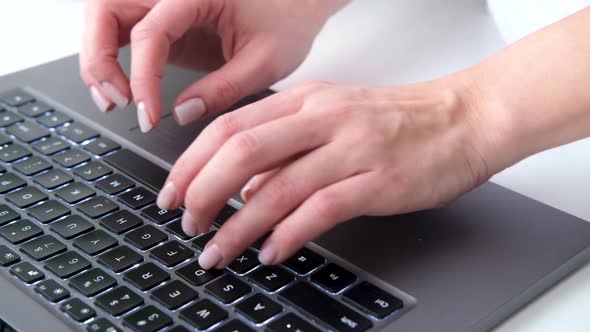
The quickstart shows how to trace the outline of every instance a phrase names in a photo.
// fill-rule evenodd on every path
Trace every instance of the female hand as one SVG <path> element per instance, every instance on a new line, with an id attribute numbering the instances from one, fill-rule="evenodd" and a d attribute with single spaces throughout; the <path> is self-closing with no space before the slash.
<path id="1" fill-rule="evenodd" d="M 242 1 L 219 0 L 88 0 L 85 10 L 86 21 L 80 60 L 81 77 L 88 86 L 95 103 L 103 112 L 112 109 L 113 103 L 122 108 L 133 98 L 137 104 L 139 125 L 142 131 L 147 132 L 157 125 L 162 111 L 161 80 L 167 62 L 194 69 L 215 71 L 185 89 L 176 99 L 174 114 L 178 123 L 184 125 L 200 118 L 220 112 L 247 95 L 257 92 L 271 85 L 294 70 L 302 61 L 308 52 L 316 35 L 328 17 L 345 4 L 347 0 L 295 0 L 273 1 L 260 0 Z M 132 56 L 131 78 L 130 82 L 117 61 L 118 48 L 131 42 Z"/>
<path id="2" fill-rule="evenodd" d="M 240 190 L 249 179 L 258 174 L 251 184 L 248 202 L 223 225 L 209 243 L 198 260 L 203 268 L 224 267 L 256 240 L 274 229 L 263 245 L 259 258 L 263 264 L 276 264 L 291 256 L 298 248 L 340 222 L 362 215 L 383 215 L 398 214 L 441 206 L 488 179 L 501 166 L 487 161 L 494 151 L 493 123 L 474 106 L 468 84 L 457 77 L 403 87 L 377 88 L 339 85 L 321 82 L 309 83 L 284 91 L 220 117 L 207 127 L 175 164 L 158 199 L 161 208 L 172 209 L 184 204 L 186 208 L 182 223 L 185 233 L 196 234 L 206 231 L 228 198 Z"/>

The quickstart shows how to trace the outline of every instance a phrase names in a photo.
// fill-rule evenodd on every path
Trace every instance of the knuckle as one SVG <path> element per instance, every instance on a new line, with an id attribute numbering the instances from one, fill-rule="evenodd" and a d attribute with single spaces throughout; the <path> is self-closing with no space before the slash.
<path id="1" fill-rule="evenodd" d="M 239 132 L 240 128 L 238 124 L 237 117 L 235 113 L 227 113 L 214 120 L 209 129 L 215 133 L 218 136 L 225 139 L 229 138 L 238 132 Z"/>
<path id="2" fill-rule="evenodd" d="M 293 199 L 296 195 L 296 191 L 295 184 L 291 181 L 282 177 L 277 177 L 268 184 L 265 189 L 265 195 L 267 196 L 271 206 L 281 209 L 289 208 Z"/>
<path id="3" fill-rule="evenodd" d="M 228 148 L 233 156 L 235 156 L 235 160 L 238 165 L 247 165 L 251 164 L 254 159 L 258 156 L 262 149 L 261 143 L 257 135 L 253 131 L 249 130 L 248 131 L 244 131 L 232 136 L 228 141 Z"/>
<path id="4" fill-rule="evenodd" d="M 140 22 L 132 28 L 130 33 L 130 37 L 132 44 L 136 44 L 152 39 L 160 34 L 159 31 L 149 24 L 144 22 Z"/>
<path id="5" fill-rule="evenodd" d="M 338 195 L 330 191 L 326 190 L 325 191 L 321 191 L 315 194 L 311 202 L 311 207 L 320 220 L 333 222 L 337 220 L 342 208 Z"/>
<path id="6" fill-rule="evenodd" d="M 213 95 L 218 97 L 222 101 L 222 105 L 219 105 L 218 108 L 223 108 L 232 104 L 238 100 L 242 95 L 241 89 L 238 84 L 229 79 L 221 77 L 217 77 L 217 78 L 212 84 Z"/>

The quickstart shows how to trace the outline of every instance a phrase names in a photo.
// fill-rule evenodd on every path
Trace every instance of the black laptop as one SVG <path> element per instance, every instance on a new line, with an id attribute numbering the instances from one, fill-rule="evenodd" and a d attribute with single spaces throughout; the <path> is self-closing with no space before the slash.
<path id="1" fill-rule="evenodd" d="M 262 266 L 256 259 L 261 242 L 257 241 L 225 270 L 202 270 L 196 259 L 209 238 L 242 205 L 238 199 L 231 199 L 216 219 L 209 233 L 193 238 L 183 233 L 179 224 L 182 210 L 166 211 L 155 206 L 155 199 L 171 165 L 209 122 L 181 128 L 176 125 L 169 110 L 156 130 L 146 135 L 139 132 L 134 107 L 107 114 L 97 111 L 79 77 L 76 55 L 0 78 L 0 331 L 80 331 L 103 332 L 128 331 L 267 331 L 271 332 L 358 331 L 482 331 L 490 329 L 552 285 L 590 259 L 590 223 L 488 182 L 445 208 L 400 216 L 362 218 L 341 224 L 301 250 L 280 266 Z M 164 104 L 171 105 L 178 92 L 203 74 L 169 67 L 164 82 Z M 271 90 L 242 100 L 233 109 L 268 96 Z M 123 50 L 120 62 L 129 67 L 129 51 Z"/>

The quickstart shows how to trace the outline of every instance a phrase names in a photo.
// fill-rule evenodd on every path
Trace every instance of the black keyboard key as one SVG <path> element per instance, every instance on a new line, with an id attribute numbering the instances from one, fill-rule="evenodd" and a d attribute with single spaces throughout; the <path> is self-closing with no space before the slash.
<path id="1" fill-rule="evenodd" d="M 229 264 L 228 269 L 238 274 L 243 274 L 247 273 L 253 269 L 261 264 L 258 260 L 256 253 L 249 249 L 248 249 L 236 258 L 233 262 Z"/>
<path id="2" fill-rule="evenodd" d="M 291 282 L 294 278 L 293 275 L 282 268 L 277 266 L 263 266 L 249 275 L 249 279 L 251 280 L 265 290 L 271 292 L 275 291 Z"/>
<path id="3" fill-rule="evenodd" d="M 96 161 L 93 161 L 89 163 L 78 168 L 74 169 L 74 173 L 82 178 L 87 181 L 93 181 L 97 179 L 112 173 L 112 169 L 100 162 Z"/>
<path id="4" fill-rule="evenodd" d="M 119 209 L 119 206 L 107 198 L 103 196 L 96 196 L 82 203 L 77 206 L 78 211 L 82 212 L 83 214 L 92 219 L 96 219 L 104 216 Z"/>
<path id="5" fill-rule="evenodd" d="M 20 89 L 14 89 L 7 92 L 0 93 L 0 101 L 1 101 L 13 107 L 17 107 L 33 101 L 35 99 L 29 94 Z"/>
<path id="6" fill-rule="evenodd" d="M 121 234 L 126 232 L 143 224 L 142 220 L 138 217 L 130 212 L 126 210 L 121 210 L 103 218 L 100 223 L 105 227 L 112 232 L 116 234 Z"/>
<path id="7" fill-rule="evenodd" d="M 288 313 L 268 324 L 266 332 L 321 332 L 321 330 L 317 328 L 297 315 L 293 313 Z"/>
<path id="8" fill-rule="evenodd" d="M 218 328 L 217 327 L 216 332 L 254 332 L 256 331 L 243 322 L 237 319 L 234 319 L 224 324 Z M 299 331 L 302 332 L 308 332 L 306 331 Z"/>
<path id="9" fill-rule="evenodd" d="M 9 112 L 2 112 L 0 115 L 0 127 L 7 127 L 16 123 L 24 121 L 22 117 L 17 114 Z"/>
<path id="10" fill-rule="evenodd" d="M 101 137 L 85 145 L 84 144 L 84 149 L 97 156 L 102 156 L 116 150 L 120 148 L 120 145 L 114 142 L 107 138 Z"/>
<path id="11" fill-rule="evenodd" d="M 177 241 L 173 240 L 163 245 L 151 250 L 151 256 L 161 263 L 167 267 L 172 267 L 177 265 L 193 257 L 194 255 L 194 251 L 181 244 Z"/>
<path id="12" fill-rule="evenodd" d="M 79 215 L 72 215 L 52 224 L 50 229 L 58 234 L 65 239 L 71 239 L 88 232 L 94 229 L 94 226 Z"/>
<path id="13" fill-rule="evenodd" d="M 176 326 L 171 328 L 166 332 L 191 332 L 188 329 L 183 326 Z"/>
<path id="14" fill-rule="evenodd" d="M 40 261 L 56 255 L 65 251 L 66 250 L 66 246 L 50 235 L 44 235 L 22 245 L 20 250 L 28 255 L 37 261 Z"/>
<path id="15" fill-rule="evenodd" d="M 122 330 L 118 328 L 112 323 L 108 320 L 104 318 L 98 318 L 89 323 L 87 327 L 87 332 L 122 332 Z"/>
<path id="16" fill-rule="evenodd" d="M 79 182 L 75 182 L 70 185 L 66 187 L 61 188 L 55 191 L 55 196 L 59 197 L 69 204 L 74 204 L 86 199 L 86 198 L 94 196 L 96 192 L 85 184 Z"/>
<path id="17" fill-rule="evenodd" d="M 45 267 L 50 271 L 60 278 L 65 279 L 91 267 L 91 263 L 83 257 L 78 253 L 74 251 L 69 251 L 61 255 L 53 258 L 49 260 L 45 263 Z"/>
<path id="18" fill-rule="evenodd" d="M 20 218 L 20 214 L 15 211 L 7 205 L 5 204 L 0 204 L 0 226 L 2 226 Z"/>
<path id="19" fill-rule="evenodd" d="M 58 283 L 54 280 L 50 279 L 41 282 L 36 285 L 35 291 L 43 296 L 47 300 L 53 303 L 56 303 L 69 297 L 71 293 L 67 289 L 63 287 Z"/>
<path id="20" fill-rule="evenodd" d="M 130 248 L 126 246 L 120 246 L 108 252 L 101 255 L 98 259 L 99 263 L 103 264 L 114 272 L 118 273 L 123 271 L 139 263 L 143 262 L 143 256 L 142 256 Z"/>
<path id="21" fill-rule="evenodd" d="M 395 311 L 403 308 L 403 303 L 400 299 L 377 287 L 365 281 L 364 281 L 351 288 L 343 294 L 343 298 L 356 305 L 363 310 L 380 319 L 384 318 Z"/>
<path id="22" fill-rule="evenodd" d="M 57 132 L 61 135 L 78 144 L 79 144 L 85 141 L 99 136 L 98 132 L 79 123 L 73 123 L 68 126 L 59 128 Z"/>
<path id="23" fill-rule="evenodd" d="M 61 170 L 53 169 L 45 173 L 38 175 L 33 178 L 34 181 L 46 189 L 54 189 L 61 186 L 73 181 L 73 178 Z"/>
<path id="24" fill-rule="evenodd" d="M 86 154 L 76 149 L 70 149 L 62 153 L 54 155 L 53 160 L 60 165 L 65 168 L 70 168 L 78 165 L 90 160 L 90 157 Z"/>
<path id="25" fill-rule="evenodd" d="M 206 286 L 206 290 L 210 293 L 216 298 L 224 304 L 228 304 L 234 302 L 243 297 L 252 291 L 251 287 L 237 278 L 231 275 L 226 275 L 210 283 Z"/>
<path id="26" fill-rule="evenodd" d="M 294 285 L 284 290 L 280 293 L 280 297 L 293 305 L 306 314 L 322 322 L 334 330 L 344 332 L 349 332 L 364 331 L 370 329 L 373 325 L 371 321 L 326 294 L 306 283 L 299 282 Z"/>
<path id="27" fill-rule="evenodd" d="M 132 244 L 141 250 L 146 250 L 158 244 L 167 240 L 167 235 L 151 225 L 146 225 L 130 232 L 125 235 L 125 239 Z"/>
<path id="28" fill-rule="evenodd" d="M 204 330 L 220 322 L 228 317 L 228 312 L 223 309 L 208 299 L 204 299 L 188 307 L 180 312 L 180 317 L 199 330 Z"/>
<path id="29" fill-rule="evenodd" d="M 153 332 L 161 330 L 165 327 L 173 324 L 172 319 L 167 315 L 162 312 L 154 306 L 147 306 L 125 317 L 123 321 L 125 326 L 129 327 L 132 331 L 137 332 Z"/>
<path id="30" fill-rule="evenodd" d="M 4 194 L 18 188 L 22 187 L 26 185 L 26 182 L 22 179 L 16 175 L 12 173 L 5 173 L 1 175 L 0 176 L 0 194 Z"/>
<path id="31" fill-rule="evenodd" d="M 18 107 L 18 112 L 28 117 L 37 117 L 44 114 L 52 111 L 52 108 L 48 105 L 42 102 L 38 101 L 31 103 Z"/>
<path id="32" fill-rule="evenodd" d="M 46 129 L 32 122 L 25 122 L 17 124 L 10 127 L 6 130 L 8 134 L 10 134 L 14 136 L 21 141 L 26 143 L 30 143 L 49 136 L 50 132 Z"/>
<path id="33" fill-rule="evenodd" d="M 157 289 L 152 292 L 152 298 L 153 298 L 160 303 L 170 310 L 174 310 L 198 298 L 198 293 L 190 287 L 178 280 L 175 280 Z"/>
<path id="34" fill-rule="evenodd" d="M 22 281 L 28 284 L 31 284 L 40 280 L 44 279 L 45 276 L 43 272 L 28 262 L 21 262 L 11 267 L 10 272 Z"/>
<path id="35" fill-rule="evenodd" d="M 42 125 L 48 128 L 54 128 L 62 125 L 72 121 L 72 119 L 68 116 L 60 112 L 55 111 L 49 114 L 47 114 L 38 118 L 37 121 Z"/>
<path id="36" fill-rule="evenodd" d="M 4 147 L 0 147 L 0 160 L 7 163 L 10 163 L 23 158 L 31 156 L 31 152 L 22 146 L 15 143 Z"/>
<path id="37" fill-rule="evenodd" d="M 152 205 L 142 210 L 142 215 L 146 217 L 153 222 L 159 225 L 164 224 L 181 216 L 183 212 L 179 209 L 171 210 L 160 209 L 157 205 Z"/>
<path id="38" fill-rule="evenodd" d="M 105 157 L 104 161 L 128 174 L 132 175 L 137 179 L 139 179 L 143 182 L 149 184 L 152 188 L 157 189 L 162 188 L 169 172 L 146 159 L 127 149 L 123 149 L 114 154 L 111 154 Z"/>
<path id="39" fill-rule="evenodd" d="M 95 230 L 80 237 L 73 242 L 74 246 L 82 250 L 86 253 L 92 256 L 96 255 L 113 247 L 117 245 L 118 241 L 114 238 L 109 235 L 105 232 L 101 230 Z"/>
<path id="40" fill-rule="evenodd" d="M 143 305 L 144 301 L 143 298 L 138 295 L 125 286 L 121 286 L 110 291 L 96 298 L 96 303 L 110 314 L 114 316 L 118 316 L 123 314 L 139 306 Z"/>
<path id="41" fill-rule="evenodd" d="M 182 240 L 189 240 L 193 238 L 185 233 L 182 228 L 181 221 L 182 220 L 177 220 L 167 225 L 167 227 L 166 227 L 168 231 Z"/>
<path id="42" fill-rule="evenodd" d="M 18 244 L 36 237 L 44 233 L 41 228 L 30 221 L 26 219 L 24 219 L 0 228 L 0 235 L 13 244 Z"/>
<path id="43" fill-rule="evenodd" d="M 73 298 L 68 300 L 61 305 L 60 309 L 73 319 L 78 322 L 83 322 L 88 320 L 96 316 L 96 311 L 78 298 Z"/>
<path id="44" fill-rule="evenodd" d="M 0 146 L 4 146 L 12 143 L 12 139 L 5 135 L 0 133 Z"/>
<path id="45" fill-rule="evenodd" d="M 14 168 L 22 174 L 26 176 L 31 176 L 49 169 L 53 167 L 48 162 L 43 159 L 36 156 L 33 156 L 29 158 L 18 163 L 14 164 Z"/>
<path id="46" fill-rule="evenodd" d="M 258 293 L 239 303 L 235 307 L 237 311 L 243 315 L 249 320 L 257 324 L 260 324 L 268 320 L 282 312 L 283 309 L 281 305 L 262 294 Z"/>
<path id="47" fill-rule="evenodd" d="M 217 215 L 214 220 L 214 224 L 218 227 L 220 227 L 238 210 L 231 206 L 226 204 L 222 210 Z"/>
<path id="48" fill-rule="evenodd" d="M 32 145 L 33 149 L 47 156 L 52 155 L 70 148 L 70 145 L 63 140 L 56 137 L 50 137 L 45 140 L 37 142 Z"/>
<path id="49" fill-rule="evenodd" d="M 170 279 L 170 275 L 152 262 L 148 262 L 128 272 L 124 276 L 125 280 L 126 280 L 134 286 L 143 291 L 151 289 L 169 279 Z"/>
<path id="50" fill-rule="evenodd" d="M 183 278 L 193 286 L 199 286 L 204 284 L 220 276 L 224 273 L 223 270 L 213 269 L 205 270 L 199 265 L 197 261 L 195 261 L 177 270 L 176 274 Z"/>
<path id="51" fill-rule="evenodd" d="M 53 221 L 67 215 L 71 213 L 70 209 L 66 207 L 62 204 L 57 201 L 53 200 L 49 200 L 41 204 L 33 207 L 28 210 L 28 214 L 41 222 L 45 224 Z"/>
<path id="52" fill-rule="evenodd" d="M 35 187 L 28 186 L 16 191 L 11 193 L 6 196 L 7 200 L 16 206 L 22 209 L 38 203 L 48 198 L 48 196 Z"/>
<path id="53" fill-rule="evenodd" d="M 333 293 L 336 293 L 340 291 L 355 282 L 357 279 L 356 275 L 351 272 L 346 270 L 339 266 L 333 263 L 330 263 L 311 276 L 310 280 L 325 289 Z"/>
<path id="54" fill-rule="evenodd" d="M 97 188 L 103 191 L 109 195 L 115 195 L 134 186 L 134 183 L 126 177 L 120 174 L 115 174 L 101 180 L 96 183 Z"/>
<path id="55" fill-rule="evenodd" d="M 70 285 L 75 289 L 85 296 L 90 297 L 95 295 L 103 291 L 116 285 L 117 281 L 112 277 L 108 274 L 102 270 L 98 268 L 94 268 L 78 276 L 74 277 L 70 280 Z"/>
<path id="56" fill-rule="evenodd" d="M 144 207 L 155 202 L 157 196 L 146 189 L 142 187 L 138 187 L 124 193 L 119 196 L 119 200 L 131 208 L 136 210 Z"/>
<path id="57" fill-rule="evenodd" d="M 0 245 L 0 266 L 5 267 L 7 267 L 16 263 L 20 261 L 20 256 L 16 253 L 4 245 Z"/>
<path id="58" fill-rule="evenodd" d="M 211 231 L 207 233 L 202 235 L 201 235 L 195 239 L 192 243 L 192 245 L 196 248 L 201 251 L 203 251 L 207 243 L 213 238 L 216 233 L 216 231 Z"/>

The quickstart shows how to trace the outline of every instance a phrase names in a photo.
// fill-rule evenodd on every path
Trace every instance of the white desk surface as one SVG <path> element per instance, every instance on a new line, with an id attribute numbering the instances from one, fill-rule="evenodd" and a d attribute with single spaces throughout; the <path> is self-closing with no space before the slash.
<path id="1" fill-rule="evenodd" d="M 296 82 L 312 79 L 318 79 L 361 84 L 396 84 L 431 79 L 476 63 L 503 47 L 504 43 L 487 11 L 483 0 L 462 0 L 435 1 L 429 0 L 364 0 L 354 2 L 330 21 L 320 35 L 310 55 L 302 67 L 274 88 L 282 89 Z M 82 27 L 82 0 L 1 0 L 0 5 L 0 75 L 15 71 L 75 53 L 79 50 Z M 590 221 L 590 203 L 587 192 L 590 187 L 590 140 L 585 140 L 534 156 L 494 177 L 493 181 L 518 192 Z M 507 320 L 495 331 L 588 331 L 590 324 L 590 263 L 586 265 Z"/>

